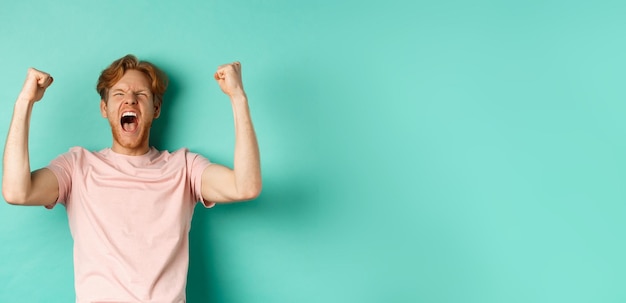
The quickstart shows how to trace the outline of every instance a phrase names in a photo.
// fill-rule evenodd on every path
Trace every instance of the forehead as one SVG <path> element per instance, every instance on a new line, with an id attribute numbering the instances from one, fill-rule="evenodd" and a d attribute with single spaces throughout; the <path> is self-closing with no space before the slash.
<path id="1" fill-rule="evenodd" d="M 143 73 L 139 71 L 135 70 L 128 70 L 111 88 L 111 90 L 120 89 L 126 90 L 127 89 L 140 90 L 138 89 L 150 90 L 150 82 L 147 76 Z"/>

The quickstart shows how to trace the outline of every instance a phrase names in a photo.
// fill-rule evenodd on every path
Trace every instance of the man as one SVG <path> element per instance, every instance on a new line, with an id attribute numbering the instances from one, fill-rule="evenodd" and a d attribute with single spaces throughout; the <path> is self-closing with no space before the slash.
<path id="1" fill-rule="evenodd" d="M 94 153 L 78 146 L 54 159 L 47 167 L 30 172 L 28 137 L 31 112 L 35 103 L 42 99 L 45 91 L 54 81 L 48 73 L 29 68 L 23 88 L 17 99 L 5 147 L 2 191 L 7 203 L 22 205 L 41 205 L 51 209 L 58 202 L 65 206 L 74 243 L 75 285 L 77 302 L 185 302 L 185 291 L 188 263 L 188 237 L 193 210 L 196 202 L 201 200 L 206 208 L 218 203 L 250 200 L 258 196 L 261 190 L 260 161 L 258 147 L 241 78 L 241 64 L 237 62 L 220 66 L 214 76 L 222 91 L 229 96 L 234 111 L 235 137 L 234 169 L 211 163 L 204 157 L 184 149 L 173 152 L 159 151 L 148 145 L 152 121 L 160 116 L 163 95 L 167 86 L 167 78 L 157 67 L 147 61 L 139 61 L 131 54 L 117 60 L 101 73 L 96 89 L 101 96 L 100 107 L 102 117 L 109 119 L 113 140 L 111 147 Z"/>

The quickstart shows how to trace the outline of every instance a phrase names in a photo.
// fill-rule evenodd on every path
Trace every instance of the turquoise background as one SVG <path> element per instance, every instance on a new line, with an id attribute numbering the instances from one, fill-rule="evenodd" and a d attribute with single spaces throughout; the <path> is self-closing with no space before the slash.
<path id="1" fill-rule="evenodd" d="M 333 1 L 100 1 L 35 1 L 3 1 L 0 5 L 0 135 L 7 132 L 14 102 L 30 65 L 53 74 L 56 81 L 33 111 L 30 143 L 32 168 L 38 168 L 76 144 L 95 150 L 111 146 L 110 132 L 106 120 L 100 117 L 95 84 L 100 71 L 112 61 L 130 52 L 159 65 L 170 75 L 171 85 L 153 135 L 153 144 L 170 150 L 187 147 L 217 162 L 232 166 L 233 126 L 230 104 L 211 77 L 219 64 L 240 59 L 261 150 L 264 182 L 263 194 L 254 202 L 219 206 L 210 210 L 196 208 L 191 235 L 191 260 L 187 292 L 191 302 L 626 302 L 626 220 L 626 127 L 625 122 L 626 2 L 620 1 Z M 0 204 L 0 302 L 73 302 L 72 239 L 63 208 L 19 207 Z"/>

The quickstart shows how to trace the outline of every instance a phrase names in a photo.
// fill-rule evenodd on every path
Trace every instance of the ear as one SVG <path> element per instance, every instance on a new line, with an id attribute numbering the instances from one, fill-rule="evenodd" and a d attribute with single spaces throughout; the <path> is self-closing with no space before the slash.
<path id="1" fill-rule="evenodd" d="M 161 110 L 161 106 L 155 104 L 154 107 L 155 110 L 154 119 L 157 119 L 160 115 Z"/>
<path id="2" fill-rule="evenodd" d="M 101 98 L 100 107 L 100 109 L 102 117 L 104 118 L 108 118 L 107 113 L 107 105 L 103 98 L 102 100 Z"/>

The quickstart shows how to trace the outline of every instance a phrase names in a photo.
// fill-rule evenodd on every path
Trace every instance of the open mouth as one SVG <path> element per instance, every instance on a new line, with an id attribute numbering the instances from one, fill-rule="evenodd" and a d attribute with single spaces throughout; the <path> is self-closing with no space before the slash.
<path id="1" fill-rule="evenodd" d="M 137 129 L 138 123 L 138 121 L 136 113 L 130 112 L 124 112 L 121 117 L 120 121 L 122 128 L 125 132 L 133 132 Z"/>

